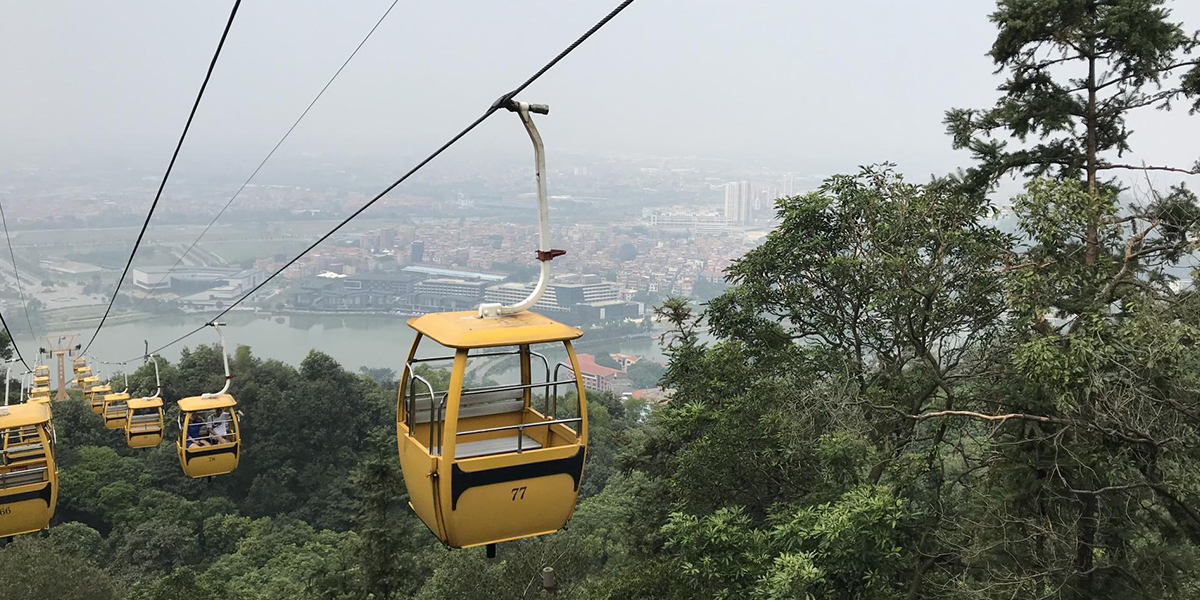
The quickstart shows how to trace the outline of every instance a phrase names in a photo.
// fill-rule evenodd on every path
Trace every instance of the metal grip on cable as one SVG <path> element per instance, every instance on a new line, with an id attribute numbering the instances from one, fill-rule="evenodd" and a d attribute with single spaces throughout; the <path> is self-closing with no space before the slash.
<path id="1" fill-rule="evenodd" d="M 545 115 L 549 114 L 549 109 L 548 105 L 542 104 L 529 104 L 528 108 L 529 112 Z"/>

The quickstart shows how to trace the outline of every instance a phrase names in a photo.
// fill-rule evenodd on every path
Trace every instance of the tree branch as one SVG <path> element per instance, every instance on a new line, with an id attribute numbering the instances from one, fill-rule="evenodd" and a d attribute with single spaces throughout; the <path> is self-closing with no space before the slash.
<path id="1" fill-rule="evenodd" d="M 1148 171 L 1164 171 L 1180 173 L 1191 175 L 1200 175 L 1200 169 L 1189 169 L 1165 166 L 1148 166 L 1144 165 L 1140 166 L 1121 164 L 1102 164 L 1097 167 L 1097 170 L 1107 170 L 1118 169 Z"/>
<path id="2" fill-rule="evenodd" d="M 913 415 L 904 415 L 908 418 L 920 421 L 941 417 L 960 416 L 995 422 L 1002 422 L 1014 419 L 1056 424 L 1070 426 L 1074 424 L 1070 421 L 1065 419 L 1022 413 L 1012 413 L 992 415 L 972 411 L 958 410 L 942 410 Z"/>

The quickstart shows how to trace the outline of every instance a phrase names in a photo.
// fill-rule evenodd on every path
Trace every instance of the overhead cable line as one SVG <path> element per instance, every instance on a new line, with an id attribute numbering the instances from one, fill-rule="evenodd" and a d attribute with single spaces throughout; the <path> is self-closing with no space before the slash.
<path id="1" fill-rule="evenodd" d="M 8 336 L 12 347 L 21 362 L 30 373 L 33 369 L 24 358 L 19 349 L 13 336 L 12 332 L 2 314 L 0 312 L 0 323 Z M 0 208 L 0 221 L 3 217 L 2 208 Z M 13 268 L 16 273 L 16 266 L 14 261 Z M 4 228 L 7 236 L 7 228 L 5 224 Z M 31 327 L 31 335 L 33 335 L 32 325 Z M 11 240 L 9 243 L 11 253 Z M 22 301 L 24 301 L 22 293 Z M 26 315 L 28 320 L 28 313 Z M 18 280 L 19 283 L 19 275 Z"/>
<path id="2" fill-rule="evenodd" d="M 306 248 L 203 325 L 148 353 L 156 354 L 205 329 L 209 323 L 216 321 L 229 312 L 335 233 L 462 138 L 493 114 L 508 104 L 512 98 L 523 91 L 631 4 L 635 0 L 625 0 L 561 52 L 517 87 L 494 101 L 483 114 L 421 161 L 399 178 Z M 141 356 L 128 359 L 134 360 Z"/>
<path id="3" fill-rule="evenodd" d="M 243 191 L 291 134 L 364 45 L 396 5 L 399 0 L 394 0 L 391 4 L 353 51 L 316 95 L 296 120 L 216 215 L 171 267 L 166 274 L 159 279 L 150 290 L 146 291 L 130 311 L 136 310 L 175 270 Z"/>
<path id="4" fill-rule="evenodd" d="M 13 269 L 14 275 L 28 326 L 30 335 L 36 341 L 37 337 L 29 314 L 28 307 L 23 291 L 23 287 L 12 244 L 10 235 L 7 227 L 6 218 L 3 211 L 2 203 L 0 203 L 0 224 L 2 224 L 7 244 L 10 254 L 10 259 Z"/>
<path id="5" fill-rule="evenodd" d="M 123 271 L 113 292 L 112 297 L 96 329 L 88 343 L 84 348 L 82 354 L 86 354 L 102 328 L 118 296 L 122 284 L 129 270 L 171 173 L 210 79 L 239 7 L 242 0 L 235 0 L 228 19 L 215 52 L 210 63 L 204 79 L 159 187 L 156 193 Z"/>
<path id="6" fill-rule="evenodd" d="M 32 372 L 32 368 L 26 361 L 20 351 L 16 343 L 13 339 L 12 332 L 2 314 L 0 312 L 0 323 L 9 337 L 12 348 L 16 353 L 18 358 L 27 369 L 27 372 Z"/>

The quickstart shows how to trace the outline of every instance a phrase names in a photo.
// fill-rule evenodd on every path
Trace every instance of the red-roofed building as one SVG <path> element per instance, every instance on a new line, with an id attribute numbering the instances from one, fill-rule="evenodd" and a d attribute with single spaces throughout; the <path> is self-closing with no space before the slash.
<path id="1" fill-rule="evenodd" d="M 627 380 L 623 371 L 597 364 L 591 354 L 579 353 L 577 357 L 583 381 L 586 388 L 601 391 L 611 391 L 627 387 Z"/>

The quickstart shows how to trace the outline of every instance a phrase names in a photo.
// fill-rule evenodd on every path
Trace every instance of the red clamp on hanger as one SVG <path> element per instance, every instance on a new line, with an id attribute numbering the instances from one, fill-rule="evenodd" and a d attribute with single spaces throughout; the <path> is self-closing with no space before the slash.
<path id="1" fill-rule="evenodd" d="M 556 257 L 567 254 L 565 250 L 557 249 L 552 249 L 548 251 L 536 250 L 537 260 L 545 262 L 545 261 L 549 261 Z"/>

